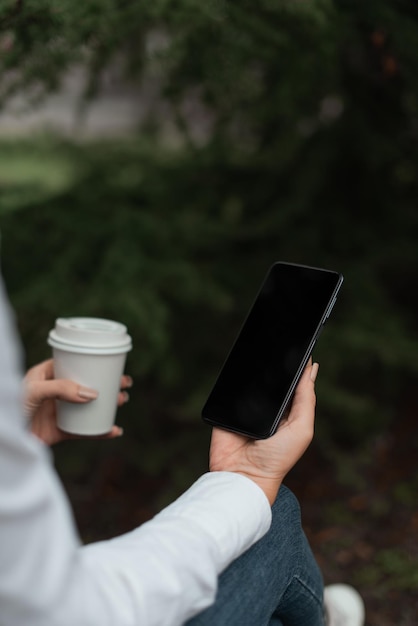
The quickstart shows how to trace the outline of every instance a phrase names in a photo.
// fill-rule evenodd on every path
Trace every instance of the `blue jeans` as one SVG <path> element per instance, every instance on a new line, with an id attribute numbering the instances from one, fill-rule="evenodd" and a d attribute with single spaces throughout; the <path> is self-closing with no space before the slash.
<path id="1" fill-rule="evenodd" d="M 297 499 L 289 489 L 282 486 L 272 509 L 273 513 L 272 525 L 268 533 L 228 567 L 220 576 L 216 599 L 213 605 L 187 622 L 187 626 L 323 626 L 323 583 L 321 574 L 301 526 L 300 509 Z"/>

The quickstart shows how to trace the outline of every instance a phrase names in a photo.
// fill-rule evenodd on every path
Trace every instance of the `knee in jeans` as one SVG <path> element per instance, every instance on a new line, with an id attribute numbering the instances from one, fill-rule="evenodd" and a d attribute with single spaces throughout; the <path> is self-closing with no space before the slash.
<path id="1" fill-rule="evenodd" d="M 304 538 L 304 534 L 302 530 L 301 519 L 301 511 L 299 503 L 296 497 L 290 489 L 282 485 L 272 509 L 272 533 L 277 536 L 281 537 L 283 548 L 286 544 L 293 551 L 303 544 Z"/>
<path id="2" fill-rule="evenodd" d="M 292 527 L 295 523 L 299 527 L 301 520 L 301 513 L 299 501 L 290 489 L 283 484 L 280 488 L 278 495 L 274 504 L 273 505 L 273 514 L 278 512 L 281 516 L 285 515 L 289 522 L 293 522 Z"/>
<path id="3" fill-rule="evenodd" d="M 286 575 L 289 581 L 293 580 L 303 581 L 306 587 L 314 590 L 315 597 L 320 598 L 322 591 L 322 578 L 319 570 L 302 528 L 300 505 L 295 495 L 287 487 L 282 486 L 273 507 L 273 513 L 271 531 L 271 544 L 276 550 L 282 572 Z"/>

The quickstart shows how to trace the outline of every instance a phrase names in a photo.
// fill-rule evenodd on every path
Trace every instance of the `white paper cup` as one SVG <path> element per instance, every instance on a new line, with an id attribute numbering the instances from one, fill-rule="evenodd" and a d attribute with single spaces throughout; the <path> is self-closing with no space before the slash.
<path id="1" fill-rule="evenodd" d="M 126 326 L 117 322 L 98 318 L 74 317 L 70 318 L 58 318 L 55 323 L 55 328 L 49 332 L 48 343 L 53 349 L 54 369 L 55 379 L 70 379 L 81 385 L 98 391 L 98 398 L 85 404 L 57 401 L 57 422 L 60 429 L 73 434 L 86 435 L 99 435 L 108 433 L 114 424 L 117 408 L 118 394 L 120 390 L 120 380 L 124 369 L 127 353 L 132 347 L 131 337 L 128 335 Z"/>

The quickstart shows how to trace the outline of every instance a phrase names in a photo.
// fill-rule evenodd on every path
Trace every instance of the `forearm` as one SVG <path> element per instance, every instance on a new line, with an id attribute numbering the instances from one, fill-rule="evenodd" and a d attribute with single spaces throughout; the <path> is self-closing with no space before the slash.
<path id="1" fill-rule="evenodd" d="M 81 547 L 76 539 L 65 502 L 46 475 L 42 476 L 46 492 L 34 479 L 34 472 L 24 498 L 18 498 L 24 509 L 9 511 L 9 524 L 0 523 L 1 544 L 8 547 L 2 554 L 0 585 L 1 623 L 10 626 L 87 626 L 149 626 L 178 625 L 211 604 L 215 598 L 218 574 L 266 532 L 270 523 L 270 508 L 264 494 L 250 481 L 238 475 L 223 473 L 206 474 L 174 503 L 149 522 L 132 532 L 112 540 Z"/>
<path id="2" fill-rule="evenodd" d="M 84 548 L 84 565 L 91 574 L 87 574 L 93 581 L 94 599 L 89 600 L 93 616 L 99 611 L 101 624 L 117 625 L 176 626 L 213 603 L 216 594 L 218 574 L 268 530 L 271 520 L 271 510 L 263 493 L 247 479 L 228 473 L 206 474 L 175 502 L 164 510 L 151 521 L 132 532 L 108 542 L 93 544 Z"/>
<path id="3" fill-rule="evenodd" d="M 82 547 L 77 536 L 67 501 L 49 459 L 49 451 L 26 431 L 21 411 L 20 386 L 21 379 L 13 327 L 0 292 L 0 579 L 0 624 L 10 626 L 92 626 L 158 626 L 179 624 L 212 602 L 216 592 L 217 574 L 267 531 L 270 523 L 270 509 L 264 494 L 250 481 L 241 476 L 221 472 L 206 475 L 178 500 L 149 523 L 130 533 L 114 540 Z"/>

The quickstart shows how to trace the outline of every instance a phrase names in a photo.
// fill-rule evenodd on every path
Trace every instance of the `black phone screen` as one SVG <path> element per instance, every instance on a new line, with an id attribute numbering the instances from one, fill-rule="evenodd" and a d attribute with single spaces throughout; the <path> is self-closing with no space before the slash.
<path id="1" fill-rule="evenodd" d="M 273 434 L 299 379 L 323 324 L 330 312 L 343 279 L 338 272 L 279 262 L 270 268 L 256 299 L 226 360 L 204 407 L 202 413 L 204 420 L 216 425 L 257 438 L 263 438 Z"/>

